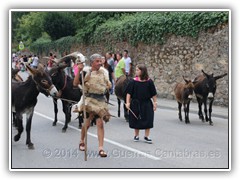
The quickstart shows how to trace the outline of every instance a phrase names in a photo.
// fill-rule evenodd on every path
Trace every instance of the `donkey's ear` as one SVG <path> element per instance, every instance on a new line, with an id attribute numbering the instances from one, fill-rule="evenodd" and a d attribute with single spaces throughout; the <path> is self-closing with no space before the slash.
<path id="1" fill-rule="evenodd" d="M 209 75 L 202 70 L 202 73 L 208 78 L 211 76 Z"/>
<path id="2" fill-rule="evenodd" d="M 190 82 L 188 80 L 183 77 L 185 76 L 182 76 L 184 80 L 186 83 L 187 84 Z"/>
<path id="3" fill-rule="evenodd" d="M 37 70 L 33 68 L 32 68 L 28 65 L 26 65 L 26 67 L 30 73 L 31 75 L 35 75 L 37 72 Z"/>
<path id="4" fill-rule="evenodd" d="M 228 74 L 226 72 L 225 74 L 214 77 L 215 80 L 217 80 L 221 78 L 222 78 Z"/>

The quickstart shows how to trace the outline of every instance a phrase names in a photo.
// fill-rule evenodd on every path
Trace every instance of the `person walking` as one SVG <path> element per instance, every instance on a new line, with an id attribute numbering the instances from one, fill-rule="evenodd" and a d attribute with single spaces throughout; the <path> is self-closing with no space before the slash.
<path id="1" fill-rule="evenodd" d="M 39 61 L 39 57 L 38 59 L 37 55 L 34 55 L 33 60 L 31 66 L 36 69 L 38 67 Z"/>
<path id="2" fill-rule="evenodd" d="M 109 78 L 109 80 L 112 84 L 113 87 L 113 82 L 115 82 L 115 78 L 113 69 L 112 68 L 107 62 L 105 57 L 103 55 L 102 58 L 102 66 L 107 70 Z M 113 94 L 110 92 L 111 90 L 110 88 L 106 94 L 106 98 L 108 103 L 110 98 L 110 93 Z"/>
<path id="3" fill-rule="evenodd" d="M 125 64 L 125 71 L 127 76 L 132 76 L 132 61 L 130 57 L 128 55 L 128 50 L 124 50 L 123 57 Z"/>
<path id="4" fill-rule="evenodd" d="M 97 54 L 93 54 L 90 58 L 90 63 L 91 67 L 83 69 L 84 67 L 83 63 L 78 63 L 78 68 L 79 72 L 86 72 L 81 74 L 85 74 L 84 81 L 84 89 L 86 97 L 85 100 L 85 108 L 88 115 L 87 116 L 86 124 L 82 126 L 81 133 L 79 148 L 81 151 L 85 151 L 85 144 L 84 142 L 86 133 L 85 130 L 85 125 L 88 129 L 91 122 L 96 117 L 97 131 L 99 147 L 99 157 L 107 157 L 107 155 L 103 148 L 104 140 L 104 126 L 103 121 L 108 122 L 110 118 L 110 115 L 107 104 L 105 101 L 104 93 L 105 93 L 107 89 L 111 88 L 111 83 L 109 79 L 108 75 L 102 66 L 102 62 L 101 55 Z M 73 84 L 75 86 L 82 84 L 82 80 L 80 74 L 81 73 L 77 73 L 74 79 Z M 83 110 L 83 98 L 82 96 L 80 102 L 78 103 L 79 107 L 79 111 L 82 112 Z"/>
<path id="5" fill-rule="evenodd" d="M 118 62 L 115 68 L 115 77 L 117 82 L 118 78 L 119 78 L 123 75 L 125 75 L 125 63 L 123 57 L 122 59 L 122 54 L 120 53 L 116 53 L 117 60 Z"/>
<path id="6" fill-rule="evenodd" d="M 139 131 L 143 129 L 145 132 L 144 140 L 148 143 L 152 143 L 152 139 L 149 137 L 150 133 L 150 129 L 153 128 L 154 115 L 154 111 L 156 111 L 157 105 L 157 94 L 156 89 L 154 83 L 149 77 L 147 69 L 145 65 L 144 64 L 140 64 L 136 66 L 136 77 L 128 84 L 127 88 L 126 105 L 125 103 L 126 108 L 130 111 L 129 114 L 129 127 L 135 130 L 135 134 L 134 139 L 135 142 L 139 141 Z"/>
<path id="7" fill-rule="evenodd" d="M 51 69 L 53 65 L 54 57 L 52 53 L 50 53 L 49 56 L 48 62 L 47 63 L 47 67 L 49 71 Z"/>
<path id="8" fill-rule="evenodd" d="M 112 57 L 112 53 L 111 52 L 107 52 L 106 54 L 106 58 L 107 62 L 111 67 L 114 72 L 114 67 L 115 69 L 114 64 L 114 59 Z M 110 93 L 113 94 L 113 88 L 115 87 L 112 86 L 111 90 L 110 88 Z M 111 80 L 112 85 L 114 84 L 113 80 L 112 82 Z"/>

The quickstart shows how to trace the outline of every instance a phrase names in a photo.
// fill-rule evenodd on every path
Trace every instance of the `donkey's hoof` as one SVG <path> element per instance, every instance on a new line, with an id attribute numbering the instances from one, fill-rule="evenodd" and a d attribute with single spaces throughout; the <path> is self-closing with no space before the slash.
<path id="1" fill-rule="evenodd" d="M 14 137 L 14 141 L 19 141 L 20 137 L 19 135 L 15 135 Z"/>
<path id="2" fill-rule="evenodd" d="M 29 143 L 28 145 L 28 149 L 33 150 L 34 148 L 35 150 L 34 145 L 33 143 Z"/>
<path id="3" fill-rule="evenodd" d="M 62 128 L 62 133 L 65 133 L 66 132 L 66 128 Z"/>
<path id="4" fill-rule="evenodd" d="M 56 126 L 57 122 L 53 122 L 52 125 L 52 126 Z"/>

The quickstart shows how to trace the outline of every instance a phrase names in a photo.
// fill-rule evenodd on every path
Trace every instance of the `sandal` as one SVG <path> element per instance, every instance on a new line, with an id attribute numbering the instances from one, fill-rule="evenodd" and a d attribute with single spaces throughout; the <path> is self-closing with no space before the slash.
<path id="1" fill-rule="evenodd" d="M 85 144 L 84 143 L 80 143 L 79 146 L 79 150 L 81 151 L 85 151 Z"/>
<path id="2" fill-rule="evenodd" d="M 102 157 L 107 157 L 107 154 L 103 151 L 105 150 L 100 150 L 99 152 L 99 156 Z"/>

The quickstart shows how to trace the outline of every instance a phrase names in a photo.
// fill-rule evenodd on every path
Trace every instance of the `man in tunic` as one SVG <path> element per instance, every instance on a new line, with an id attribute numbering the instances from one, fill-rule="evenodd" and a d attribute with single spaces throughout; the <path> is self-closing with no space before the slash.
<path id="1" fill-rule="evenodd" d="M 82 81 L 81 75 L 85 75 L 84 80 L 85 103 L 85 107 L 87 114 L 87 118 L 86 125 L 88 129 L 90 124 L 90 123 L 93 118 L 96 118 L 97 130 L 99 145 L 99 153 L 100 157 L 105 157 L 108 155 L 103 151 L 104 135 L 104 126 L 103 121 L 108 122 L 110 118 L 110 116 L 105 98 L 104 96 L 107 89 L 111 88 L 111 83 L 109 80 L 108 75 L 102 66 L 102 62 L 101 55 L 97 54 L 93 54 L 90 58 L 90 63 L 91 67 L 84 67 L 83 63 L 78 63 L 78 69 L 79 73 L 77 73 L 74 79 L 73 84 L 75 86 L 82 84 Z M 85 149 L 84 139 L 86 134 L 84 126 L 83 125 L 81 132 L 81 136 L 79 148 L 83 152 Z M 78 104 L 79 111 L 82 112 L 83 110 L 83 96 Z"/>

